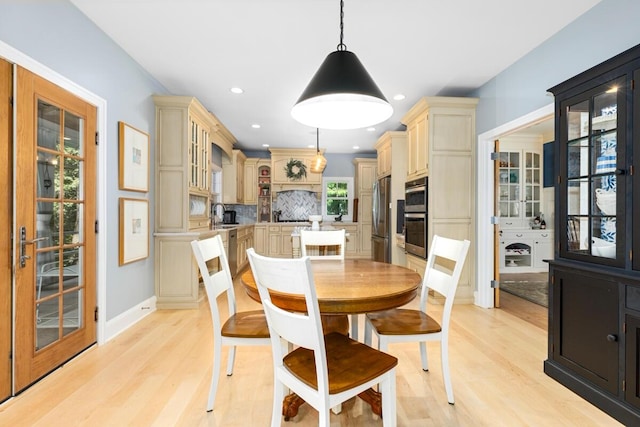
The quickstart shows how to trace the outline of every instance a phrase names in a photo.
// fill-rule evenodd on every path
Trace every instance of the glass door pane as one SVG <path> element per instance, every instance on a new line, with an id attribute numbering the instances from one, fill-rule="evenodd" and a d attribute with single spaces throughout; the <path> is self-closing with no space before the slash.
<path id="1" fill-rule="evenodd" d="M 619 189 L 617 180 L 618 168 L 618 93 L 613 83 L 602 90 L 592 92 L 589 97 L 567 106 L 566 187 L 566 221 L 568 242 L 567 251 L 604 258 L 616 259 L 618 252 L 617 228 L 620 224 L 616 216 L 621 202 L 617 196 Z"/>

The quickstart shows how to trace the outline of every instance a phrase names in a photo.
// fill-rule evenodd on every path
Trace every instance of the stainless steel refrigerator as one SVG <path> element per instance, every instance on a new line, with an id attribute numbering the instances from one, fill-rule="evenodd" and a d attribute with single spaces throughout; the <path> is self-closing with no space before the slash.
<path id="1" fill-rule="evenodd" d="M 374 183 L 373 201 L 372 205 L 373 209 L 372 240 L 372 257 L 374 261 L 391 263 L 391 205 L 391 177 L 385 177 Z"/>

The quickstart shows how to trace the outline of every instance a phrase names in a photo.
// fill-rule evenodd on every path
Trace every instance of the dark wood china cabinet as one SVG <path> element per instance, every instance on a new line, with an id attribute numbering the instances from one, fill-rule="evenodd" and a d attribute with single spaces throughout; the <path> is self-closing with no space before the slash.
<path id="1" fill-rule="evenodd" d="M 556 218 L 555 255 L 550 263 L 549 322 L 548 358 L 543 365 L 546 373 L 626 425 L 640 425 L 640 244 L 640 176 L 640 99 L 640 44 L 550 89 L 555 97 Z"/>

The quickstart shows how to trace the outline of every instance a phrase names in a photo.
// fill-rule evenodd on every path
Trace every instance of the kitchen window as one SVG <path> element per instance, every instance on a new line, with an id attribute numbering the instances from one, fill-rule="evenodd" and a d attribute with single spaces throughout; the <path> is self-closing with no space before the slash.
<path id="1" fill-rule="evenodd" d="M 351 221 L 353 216 L 353 208 L 354 188 L 353 177 L 327 177 L 323 178 L 322 207 L 322 213 L 324 221 L 333 221 L 342 214 L 342 221 Z"/>

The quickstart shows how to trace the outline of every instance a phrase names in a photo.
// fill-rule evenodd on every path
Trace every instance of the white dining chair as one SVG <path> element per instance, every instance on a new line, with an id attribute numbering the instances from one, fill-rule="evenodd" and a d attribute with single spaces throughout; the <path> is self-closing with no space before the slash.
<path id="1" fill-rule="evenodd" d="M 380 386 L 382 398 L 382 417 L 384 426 L 396 426 L 396 403 L 395 368 L 398 360 L 392 356 L 351 339 L 345 335 L 335 332 L 323 335 L 320 312 L 309 257 L 288 259 L 263 257 L 250 248 L 247 252 L 253 274 L 267 318 L 271 335 L 274 371 L 274 390 L 271 427 L 281 426 L 282 404 L 287 387 L 319 412 L 319 426 L 329 426 L 330 409 L 376 385 Z M 307 313 L 295 313 L 279 308 L 272 302 L 270 292 L 299 295 L 305 299 Z M 296 347 L 288 352 L 280 343 L 281 338 Z"/>
<path id="2" fill-rule="evenodd" d="M 345 229 L 339 230 L 327 230 L 323 231 L 305 230 L 300 230 L 300 246 L 302 256 L 308 256 L 313 260 L 344 260 L 345 256 L 346 236 Z M 325 253 L 330 250 L 333 253 Z"/>
<path id="3" fill-rule="evenodd" d="M 271 341 L 265 315 L 262 310 L 237 312 L 234 289 L 224 245 L 219 234 L 213 237 L 201 240 L 193 240 L 191 244 L 194 256 L 197 262 L 204 285 L 209 303 L 213 329 L 213 344 L 214 348 L 213 367 L 211 383 L 207 406 L 207 411 L 213 410 L 218 385 L 221 362 L 222 346 L 229 346 L 226 375 L 231 376 L 233 372 L 236 346 L 269 345 Z M 217 297 L 224 293 L 226 297 L 228 308 L 228 318 L 223 322 L 218 306 Z"/>
<path id="4" fill-rule="evenodd" d="M 309 230 L 300 230 L 300 244 L 302 257 L 309 256 L 311 260 L 345 260 L 346 236 L 346 230 L 343 229 L 339 230 L 327 230 L 323 231 Z M 352 314 L 350 323 L 351 337 L 358 340 L 358 331 L 359 325 L 358 314 Z M 327 254 L 327 250 L 334 252 Z"/>
<path id="5" fill-rule="evenodd" d="M 454 405 L 454 398 L 451 380 L 448 353 L 449 328 L 454 299 L 459 280 L 470 244 L 468 240 L 455 240 L 435 235 L 432 242 L 422 283 L 419 310 L 401 308 L 366 314 L 365 319 L 365 343 L 371 346 L 372 332 L 376 334 L 378 341 L 378 348 L 383 351 L 388 350 L 389 343 L 419 342 L 423 370 L 428 372 L 428 361 L 426 349 L 426 341 L 441 341 L 441 357 L 442 371 L 448 402 Z M 427 313 L 427 298 L 430 290 L 434 290 L 445 298 L 442 316 L 439 322 Z"/>

